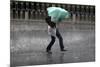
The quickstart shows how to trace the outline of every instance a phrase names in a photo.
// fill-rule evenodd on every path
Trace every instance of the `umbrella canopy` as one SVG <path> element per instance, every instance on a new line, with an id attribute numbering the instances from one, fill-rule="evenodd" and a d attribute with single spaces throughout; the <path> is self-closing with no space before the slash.
<path id="1" fill-rule="evenodd" d="M 56 22 L 56 23 L 61 21 L 66 18 L 69 18 L 69 14 L 70 15 L 68 11 L 59 7 L 49 7 L 48 9 L 47 7 L 48 15 L 49 16 L 51 16 L 51 21 Z"/>

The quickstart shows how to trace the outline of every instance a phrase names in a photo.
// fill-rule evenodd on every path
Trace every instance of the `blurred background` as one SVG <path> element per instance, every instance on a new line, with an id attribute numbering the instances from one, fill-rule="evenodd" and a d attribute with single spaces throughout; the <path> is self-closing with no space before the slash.
<path id="1" fill-rule="evenodd" d="M 44 20 L 45 16 L 46 18 L 47 10 L 46 11 L 47 7 L 49 7 L 54 6 L 63 8 L 67 10 L 71 13 L 71 18 L 68 20 L 65 21 L 72 22 L 73 21 L 75 23 L 80 23 L 77 21 L 85 21 L 84 24 L 88 24 L 89 23 L 94 24 L 95 18 L 95 6 L 93 5 L 84 5 L 70 4 L 65 4 L 61 3 L 63 4 L 58 3 L 54 3 L 40 2 L 32 2 L 28 1 L 30 2 L 26 1 L 12 1 L 10 2 L 11 10 L 10 11 L 11 15 L 10 13 L 11 17 L 11 20 L 32 20 L 30 21 L 38 19 L 36 20 Z M 84 22 L 79 22 L 82 23 Z"/>

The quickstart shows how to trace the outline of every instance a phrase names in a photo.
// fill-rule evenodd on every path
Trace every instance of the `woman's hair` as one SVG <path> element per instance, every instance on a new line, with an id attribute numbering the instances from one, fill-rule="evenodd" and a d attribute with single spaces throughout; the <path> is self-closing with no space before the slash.
<path id="1" fill-rule="evenodd" d="M 49 16 L 47 16 L 45 20 L 46 20 L 46 22 L 49 26 L 53 28 L 56 27 L 56 23 L 55 23 L 51 21 L 51 17 Z"/>

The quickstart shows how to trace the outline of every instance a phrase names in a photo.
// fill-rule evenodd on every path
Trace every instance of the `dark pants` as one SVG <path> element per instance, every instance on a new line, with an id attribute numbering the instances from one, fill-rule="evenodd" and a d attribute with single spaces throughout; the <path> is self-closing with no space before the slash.
<path id="1" fill-rule="evenodd" d="M 63 50 L 64 49 L 63 40 L 63 39 L 60 33 L 59 32 L 58 28 L 56 31 L 56 35 L 59 40 L 60 49 Z M 51 36 L 51 41 L 47 47 L 47 50 L 51 50 L 51 48 L 53 45 L 56 39 L 56 37 L 55 36 Z"/>

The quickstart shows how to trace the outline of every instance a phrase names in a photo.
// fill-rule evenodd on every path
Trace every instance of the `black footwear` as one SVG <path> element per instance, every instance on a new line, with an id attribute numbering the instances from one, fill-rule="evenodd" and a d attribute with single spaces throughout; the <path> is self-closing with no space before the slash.
<path id="1" fill-rule="evenodd" d="M 66 51 L 68 50 L 63 49 L 60 51 Z"/>
<path id="2" fill-rule="evenodd" d="M 47 53 L 52 53 L 51 50 L 46 50 Z"/>

